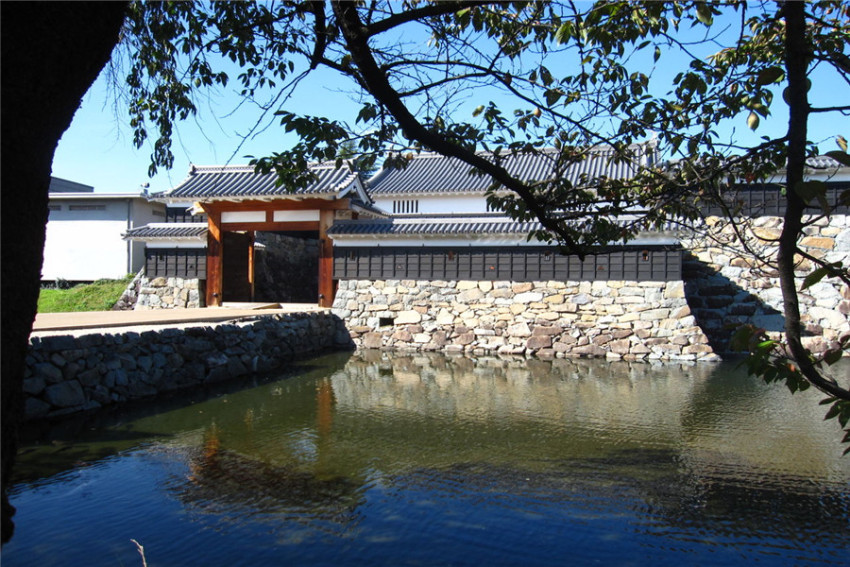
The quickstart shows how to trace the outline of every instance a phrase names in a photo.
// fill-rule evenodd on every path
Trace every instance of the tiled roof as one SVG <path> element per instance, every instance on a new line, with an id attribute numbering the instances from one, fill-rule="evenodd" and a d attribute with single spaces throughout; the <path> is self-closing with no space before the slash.
<path id="1" fill-rule="evenodd" d="M 328 234 L 334 237 L 341 236 L 416 236 L 437 235 L 446 236 L 482 234 L 526 234 L 533 230 L 538 230 L 542 227 L 539 222 L 518 222 L 502 218 L 496 219 L 476 218 L 452 219 L 448 218 L 436 219 L 431 218 L 415 219 L 394 219 L 370 221 L 356 220 L 335 222 L 329 230 Z"/>
<path id="2" fill-rule="evenodd" d="M 336 168 L 334 164 L 317 164 L 309 168 L 317 177 L 309 186 L 292 193 L 282 186 L 275 185 L 277 177 L 276 173 L 256 174 L 252 166 L 193 166 L 187 179 L 170 191 L 157 197 L 168 199 L 201 200 L 207 201 L 221 199 L 233 200 L 248 199 L 263 199 L 273 197 L 284 197 L 293 195 L 324 196 L 337 196 L 354 186 L 359 175 L 345 167 Z"/>
<path id="3" fill-rule="evenodd" d="M 816 157 L 811 157 L 806 160 L 807 166 L 818 169 L 835 169 L 843 167 L 839 162 L 827 156 L 820 155 Z"/>
<path id="4" fill-rule="evenodd" d="M 470 174 L 471 166 L 460 160 L 434 153 L 423 153 L 415 156 L 404 169 L 385 169 L 369 181 L 369 192 L 373 195 L 406 194 L 431 194 L 485 192 L 493 182 L 488 176 Z M 526 182 L 538 181 L 555 177 L 567 179 L 576 184 L 584 174 L 590 179 L 604 177 L 611 179 L 620 179 L 632 177 L 636 169 L 634 163 L 612 162 L 613 151 L 609 148 L 598 147 L 590 149 L 587 158 L 577 164 L 559 165 L 557 158 L 559 154 L 556 150 L 543 150 L 537 154 L 521 154 L 505 157 L 502 164 L 510 174 Z M 646 145 L 635 148 L 640 153 L 639 159 L 650 165 L 656 159 L 654 147 Z M 492 154 L 479 154 L 491 160 Z"/>
<path id="5" fill-rule="evenodd" d="M 154 223 L 131 229 L 124 234 L 124 239 L 129 240 L 157 240 L 161 239 L 172 240 L 205 240 L 207 233 L 207 225 L 198 223 Z"/>
<path id="6" fill-rule="evenodd" d="M 440 237 L 508 235 L 523 236 L 543 228 L 538 221 L 523 222 L 515 221 L 500 215 L 469 215 L 462 217 L 451 217 L 399 218 L 371 221 L 357 220 L 336 221 L 327 233 L 334 238 L 381 237 Z M 625 218 L 622 222 L 628 222 Z M 671 224 L 670 230 L 674 230 Z"/>

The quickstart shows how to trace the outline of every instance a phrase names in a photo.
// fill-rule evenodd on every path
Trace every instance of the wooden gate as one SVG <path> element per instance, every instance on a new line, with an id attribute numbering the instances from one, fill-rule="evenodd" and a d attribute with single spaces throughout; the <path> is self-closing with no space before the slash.
<path id="1" fill-rule="evenodd" d="M 234 302 L 248 302 L 253 300 L 253 238 L 250 233 L 230 232 L 223 232 L 223 276 L 222 289 L 223 301 Z"/>

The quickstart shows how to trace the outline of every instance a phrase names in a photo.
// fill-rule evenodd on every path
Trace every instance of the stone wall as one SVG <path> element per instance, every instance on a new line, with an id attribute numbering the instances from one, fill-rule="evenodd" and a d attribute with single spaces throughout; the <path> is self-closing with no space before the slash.
<path id="1" fill-rule="evenodd" d="M 696 324 L 685 299 L 683 283 L 606 281 L 591 282 L 425 281 L 400 280 L 340 281 L 333 312 L 345 321 L 356 345 L 365 348 L 457 352 L 476 354 L 516 354 L 543 357 L 574 357 L 593 356 L 629 360 L 707 360 L 716 358 L 707 338 Z"/>
<path id="2" fill-rule="evenodd" d="M 326 312 L 303 314 L 267 315 L 248 321 L 180 329 L 170 328 L 154 331 L 52 336 L 31 338 L 23 387 L 26 395 L 25 412 L 27 419 L 52 418 L 167 392 L 225 380 L 256 372 L 269 371 L 294 358 L 315 354 L 326 349 L 351 345 L 341 320 Z"/>
<path id="3" fill-rule="evenodd" d="M 319 242 L 317 238 L 300 238 L 269 232 L 257 232 L 256 242 L 262 246 L 256 246 L 255 259 L 255 301 L 298 303 L 316 303 L 318 299 L 318 274 Z"/>
<path id="4" fill-rule="evenodd" d="M 150 278 L 143 275 L 139 281 L 135 309 L 159 309 L 192 308 L 204 307 L 204 281 L 196 278 L 162 277 Z"/>
<path id="5" fill-rule="evenodd" d="M 113 305 L 112 310 L 134 310 L 136 305 L 141 287 L 141 281 L 144 276 L 144 268 L 138 272 L 127 286 L 118 301 Z"/>
<path id="6" fill-rule="evenodd" d="M 775 242 L 781 231 L 782 219 L 778 217 L 761 217 L 735 227 L 717 217 L 709 217 L 700 233 L 683 240 L 683 245 L 690 253 L 685 259 L 683 268 L 688 301 L 700 327 L 706 332 L 716 350 L 725 351 L 728 345 L 729 325 L 751 323 L 775 333 L 782 332 L 784 325 L 782 299 L 777 272 L 770 262 L 775 262 L 776 252 Z M 804 343 L 815 352 L 824 350 L 839 337 L 850 332 L 850 288 L 834 279 L 822 281 L 799 293 L 801 316 L 805 331 Z M 846 264 L 850 258 L 850 215 L 833 215 L 829 218 L 806 218 L 810 222 L 800 243 L 801 249 L 809 255 L 831 262 L 842 261 Z M 798 291 L 802 286 L 803 280 L 814 268 L 812 261 L 801 257 L 798 264 Z M 744 250 L 736 236 L 736 230 L 743 235 L 750 250 Z"/>

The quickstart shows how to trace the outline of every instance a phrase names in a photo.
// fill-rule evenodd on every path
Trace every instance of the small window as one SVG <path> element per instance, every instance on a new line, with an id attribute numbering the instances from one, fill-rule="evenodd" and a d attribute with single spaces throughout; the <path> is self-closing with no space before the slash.
<path id="1" fill-rule="evenodd" d="M 397 200 L 393 201 L 393 214 L 411 214 L 419 212 L 419 201 L 415 199 L 411 199 L 409 200 Z"/>
<path id="2" fill-rule="evenodd" d="M 68 210 L 87 211 L 102 211 L 106 209 L 105 205 L 70 205 Z"/>
<path id="3" fill-rule="evenodd" d="M 154 210 L 151 211 L 153 216 L 161 217 L 165 217 L 166 215 L 164 211 L 154 209 Z"/>

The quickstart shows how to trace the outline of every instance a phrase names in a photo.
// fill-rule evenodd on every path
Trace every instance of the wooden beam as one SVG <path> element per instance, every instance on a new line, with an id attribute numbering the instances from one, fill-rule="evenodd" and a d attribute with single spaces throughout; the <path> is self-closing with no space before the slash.
<path id="1" fill-rule="evenodd" d="M 331 238 L 327 235 L 327 231 L 333 223 L 334 217 L 334 212 L 330 210 L 321 211 L 319 225 L 319 242 L 320 246 L 319 259 L 319 269 L 318 280 L 319 306 L 324 307 L 331 307 L 334 299 L 333 266 L 333 243 Z"/>
<path id="2" fill-rule="evenodd" d="M 204 207 L 208 217 L 207 267 L 206 282 L 206 306 L 221 306 L 223 289 L 223 248 L 222 233 L 220 225 L 220 212 L 213 210 L 209 210 Z"/>
<path id="3" fill-rule="evenodd" d="M 245 222 L 221 223 L 221 229 L 228 232 L 241 231 L 265 231 L 269 232 L 276 231 L 319 231 L 319 221 L 289 221 L 287 222 Z"/>

